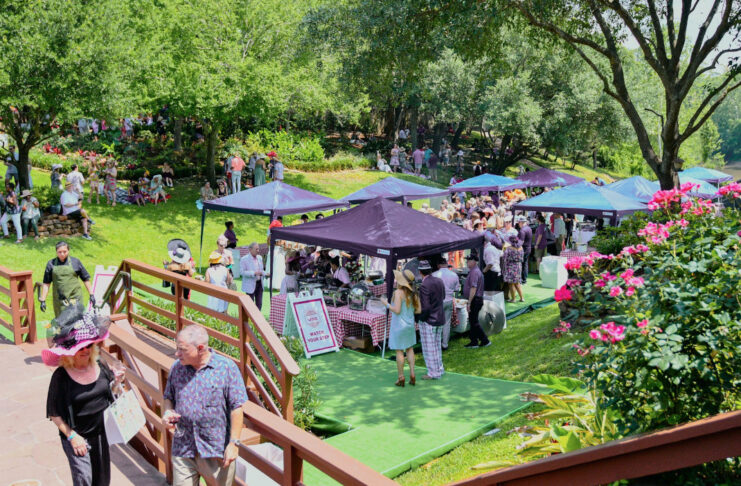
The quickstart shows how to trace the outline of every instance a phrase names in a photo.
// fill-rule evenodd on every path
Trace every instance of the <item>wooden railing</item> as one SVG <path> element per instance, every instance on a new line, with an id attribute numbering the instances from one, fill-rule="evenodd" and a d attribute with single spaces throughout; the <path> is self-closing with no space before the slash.
<path id="1" fill-rule="evenodd" d="M 681 469 L 741 455 L 741 410 L 718 415 L 701 420 L 659 431 L 613 441 L 564 454 L 553 455 L 536 461 L 499 470 L 454 483 L 455 486 L 512 486 L 516 485 L 587 486 L 610 483 L 618 480 L 638 478 Z"/>
<path id="2" fill-rule="evenodd" d="M 283 449 L 283 468 L 277 467 L 245 445 L 238 446 L 240 457 L 267 476 L 282 485 L 298 486 L 302 484 L 303 463 L 308 462 L 331 478 L 345 485 L 358 486 L 366 485 L 388 486 L 397 484 L 365 465 L 325 443 L 315 436 L 297 427 L 281 417 L 252 402 L 247 402 L 243 407 L 245 415 L 245 427 L 260 435 L 262 439 L 273 443 Z M 163 424 L 161 420 L 165 386 L 173 359 L 155 349 L 116 323 L 126 319 L 125 315 L 110 316 L 114 322 L 110 329 L 110 340 L 113 344 L 100 353 L 109 363 L 114 357 L 126 365 L 125 382 L 139 397 L 147 423 L 132 442 L 135 448 L 167 475 L 168 482 L 172 480 L 171 449 L 172 434 Z M 239 478 L 236 484 L 245 485 Z"/>
<path id="3" fill-rule="evenodd" d="M 112 313 L 123 312 L 131 323 L 136 323 L 174 339 L 178 331 L 189 324 L 200 323 L 186 316 L 186 309 L 214 318 L 236 330 L 236 337 L 204 324 L 210 337 L 232 347 L 238 354 L 238 358 L 233 357 L 242 374 L 250 400 L 291 422 L 293 421 L 293 377 L 299 373 L 299 367 L 253 301 L 244 294 L 180 275 L 136 260 L 125 259 L 117 270 L 131 275 L 131 289 L 121 284 L 111 291 L 108 303 Z M 217 312 L 183 297 L 184 289 L 226 301 L 235 306 L 238 312 L 237 317 Z M 163 325 L 144 315 L 145 310 L 168 322 L 170 326 Z M 162 289 L 161 281 L 169 282 L 175 290 L 174 295 Z M 166 309 L 155 303 L 156 299 L 172 303 L 173 309 Z M 141 277 L 156 281 L 157 288 L 142 281 Z"/>
<path id="4" fill-rule="evenodd" d="M 19 344 L 25 341 L 31 343 L 36 341 L 36 325 L 33 292 L 33 280 L 31 271 L 23 271 L 15 272 L 0 265 L 0 293 L 5 295 L 7 302 L 0 301 L 0 324 L 12 331 L 14 343 Z M 4 285 L 7 280 L 7 286 Z"/>

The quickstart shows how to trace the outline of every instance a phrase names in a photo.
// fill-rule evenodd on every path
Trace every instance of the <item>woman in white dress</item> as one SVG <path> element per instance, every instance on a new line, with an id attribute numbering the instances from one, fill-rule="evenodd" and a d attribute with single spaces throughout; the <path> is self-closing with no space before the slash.
<path id="1" fill-rule="evenodd" d="M 298 277 L 301 271 L 300 260 L 300 256 L 295 252 L 290 252 L 285 257 L 286 267 L 285 276 L 281 283 L 280 294 L 284 295 L 290 292 L 294 292 L 298 291 Z"/>
<path id="2" fill-rule="evenodd" d="M 228 289 L 232 282 L 232 275 L 223 264 L 223 255 L 217 252 L 212 252 L 209 258 L 209 267 L 205 274 L 205 280 L 209 283 Z M 217 312 L 223 313 L 227 313 L 229 302 L 210 296 L 208 298 L 207 307 Z"/>
<path id="3" fill-rule="evenodd" d="M 400 163 L 399 156 L 399 149 L 398 144 L 394 144 L 394 146 L 391 150 L 391 156 L 389 164 L 393 172 L 398 172 Z"/>

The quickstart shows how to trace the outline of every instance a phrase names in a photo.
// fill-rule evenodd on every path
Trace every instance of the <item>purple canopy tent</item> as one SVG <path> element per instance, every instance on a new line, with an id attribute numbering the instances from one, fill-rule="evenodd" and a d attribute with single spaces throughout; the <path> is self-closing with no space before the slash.
<path id="1" fill-rule="evenodd" d="M 277 181 L 269 183 L 213 200 L 203 202 L 199 261 L 201 265 L 202 248 L 206 211 L 210 210 L 269 216 L 271 222 L 277 216 L 348 207 L 346 203 Z M 273 258 L 272 247 L 271 246 L 270 262 L 272 270 Z"/>
<path id="2" fill-rule="evenodd" d="M 518 180 L 527 184 L 527 188 L 534 187 L 564 187 L 575 183 L 584 181 L 584 179 L 570 174 L 560 172 L 546 168 L 542 168 L 531 172 L 528 172 L 516 178 Z"/>
<path id="3" fill-rule="evenodd" d="M 358 204 L 380 197 L 394 201 L 401 201 L 404 205 L 407 201 L 447 195 L 449 190 L 421 185 L 390 176 L 344 197 L 340 200 L 353 204 Z"/>
<path id="4" fill-rule="evenodd" d="M 479 192 L 497 192 L 510 190 L 527 187 L 525 183 L 520 181 L 502 176 L 487 173 L 467 179 L 448 188 L 448 193 Z"/>
<path id="5" fill-rule="evenodd" d="M 387 292 L 389 300 L 393 291 L 393 270 L 399 260 L 420 256 L 433 255 L 449 251 L 484 247 L 484 238 L 482 234 L 471 232 L 453 224 L 380 197 L 329 217 L 296 226 L 274 228 L 271 233 L 271 252 L 276 240 L 285 240 L 308 244 L 313 244 L 382 258 L 386 260 L 386 274 Z"/>
<path id="6" fill-rule="evenodd" d="M 647 211 L 646 204 L 609 189 L 586 182 L 582 182 L 548 192 L 514 205 L 514 210 L 529 211 L 556 211 L 566 213 L 581 214 L 600 217 L 610 217 L 612 225 L 617 224 L 618 217 L 640 211 Z"/>

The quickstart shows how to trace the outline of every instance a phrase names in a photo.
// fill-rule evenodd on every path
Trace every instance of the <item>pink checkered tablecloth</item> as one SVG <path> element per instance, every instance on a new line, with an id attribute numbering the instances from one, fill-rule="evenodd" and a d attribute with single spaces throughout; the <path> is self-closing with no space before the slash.
<path id="1" fill-rule="evenodd" d="M 377 314 L 366 311 L 358 311 L 349 309 L 349 307 L 342 307 L 338 316 L 344 325 L 343 336 L 361 336 L 363 330 L 362 326 L 366 326 L 370 328 L 371 337 L 374 346 L 379 345 L 384 339 L 386 328 L 390 321 L 390 315 L 384 314 Z M 337 337 L 341 340 L 339 334 Z"/>
<path id="2" fill-rule="evenodd" d="M 376 297 L 380 297 L 384 295 L 386 295 L 387 285 L 385 282 L 379 285 L 373 285 L 369 286 L 369 289 L 372 294 Z"/>
<path id="3" fill-rule="evenodd" d="M 565 250 L 561 252 L 560 256 L 569 259 L 575 257 L 581 257 L 588 256 L 592 252 L 597 250 L 592 247 L 588 247 L 586 251 L 582 252 L 575 250 Z"/>

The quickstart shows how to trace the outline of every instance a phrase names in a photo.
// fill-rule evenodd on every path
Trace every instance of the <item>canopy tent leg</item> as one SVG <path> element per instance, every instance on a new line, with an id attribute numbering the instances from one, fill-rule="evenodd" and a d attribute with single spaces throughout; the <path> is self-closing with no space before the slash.
<path id="1" fill-rule="evenodd" d="M 273 286 L 274 261 L 274 242 L 272 238 L 270 238 L 269 257 L 270 268 L 269 283 L 269 293 L 271 301 L 272 306 Z"/>
<path id="2" fill-rule="evenodd" d="M 393 291 L 393 286 L 394 282 L 393 271 L 396 265 L 395 259 L 391 257 L 386 259 L 386 276 L 387 292 L 386 292 L 388 301 L 391 302 Z M 389 322 L 389 311 L 387 308 L 386 313 L 386 323 L 384 327 L 384 335 L 382 345 L 382 360 L 385 356 L 386 343 L 388 336 L 390 323 Z"/>
<path id="3" fill-rule="evenodd" d="M 204 207 L 202 210 L 201 228 L 200 237 L 199 259 L 199 269 L 202 269 L 202 250 L 204 233 L 204 229 L 206 213 L 206 209 Z"/>

